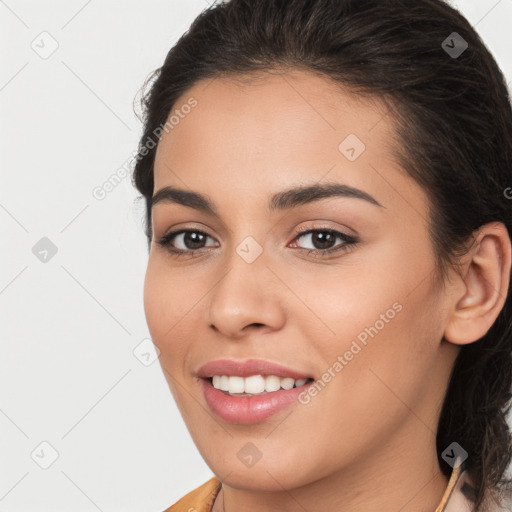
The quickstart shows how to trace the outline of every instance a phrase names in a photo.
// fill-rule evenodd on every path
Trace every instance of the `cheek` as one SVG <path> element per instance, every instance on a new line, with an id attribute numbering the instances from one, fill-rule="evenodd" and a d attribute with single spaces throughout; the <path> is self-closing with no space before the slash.
<path id="1" fill-rule="evenodd" d="M 309 314 L 303 317 L 301 330 L 310 334 L 309 338 L 321 355 L 327 370 L 341 356 L 346 360 L 337 382 L 347 389 L 356 387 L 366 379 L 376 379 L 369 370 L 373 369 L 390 384 L 397 380 L 402 384 L 414 387 L 431 365 L 435 357 L 442 326 L 439 317 L 440 301 L 432 282 L 432 261 L 428 258 L 417 258 L 419 249 L 409 247 L 396 240 L 379 245 L 379 251 L 371 251 L 359 261 L 354 258 L 350 260 L 351 264 L 340 268 L 335 273 L 324 276 L 320 292 L 318 277 L 306 277 L 302 298 L 312 311 L 317 313 L 318 319 Z M 421 254 L 428 254 L 427 249 Z"/>
<path id="2" fill-rule="evenodd" d="M 344 360 L 350 359 L 344 367 L 337 382 L 339 391 L 343 393 L 350 408 L 354 407 L 351 417 L 361 417 L 362 424 L 369 425 L 379 417 L 383 424 L 390 425 L 408 413 L 408 408 L 403 404 L 416 404 L 425 389 L 434 386 L 431 391 L 435 393 L 434 379 L 430 380 L 438 356 L 439 328 L 436 321 L 437 309 L 434 293 L 426 281 L 410 295 L 397 289 L 397 294 L 386 295 L 384 300 L 368 299 L 366 313 L 348 336 L 343 336 L 338 350 L 331 352 L 332 356 L 337 354 L 348 355 Z M 365 407 L 374 412 L 369 415 Z M 349 317 L 344 318 L 349 324 Z M 399 300 L 392 302 L 398 296 Z"/>
<path id="3" fill-rule="evenodd" d="M 164 368 L 174 375 L 183 371 L 187 358 L 187 354 L 198 331 L 197 316 L 201 314 L 200 308 L 204 306 L 204 296 L 206 292 L 201 280 L 192 278 L 189 271 L 182 271 L 170 267 L 163 257 L 155 255 L 150 255 L 145 276 L 143 295 L 144 307 L 147 325 L 154 343 L 160 351 L 160 362 Z"/>
<path id="4" fill-rule="evenodd" d="M 180 391 L 183 387 L 179 385 L 185 370 L 184 365 L 188 344 L 184 342 L 182 329 L 184 324 L 182 320 L 186 312 L 191 306 L 184 308 L 183 292 L 179 290 L 168 269 L 154 258 L 150 258 L 145 275 L 143 297 L 146 320 L 151 337 L 159 352 L 159 361 L 170 390 L 179 408 L 183 408 L 182 398 Z"/>
<path id="5" fill-rule="evenodd" d="M 158 334 L 161 329 L 159 322 L 164 318 L 162 314 L 162 295 L 163 291 L 160 287 L 156 272 L 150 256 L 145 276 L 143 295 L 144 309 L 147 323 L 154 342 L 157 343 L 159 338 Z"/>
<path id="6" fill-rule="evenodd" d="M 171 274 L 156 258 L 150 256 L 145 276 L 143 297 L 145 314 L 148 327 L 153 341 L 160 351 L 163 356 L 169 351 L 178 318 L 184 314 L 181 310 L 179 298 L 179 289 L 173 281 Z"/>
<path id="7" fill-rule="evenodd" d="M 297 304 L 296 314 L 293 320 L 301 319 L 305 333 L 312 330 L 305 325 L 315 325 L 318 330 L 317 336 L 312 338 L 331 345 L 337 349 L 344 343 L 350 344 L 351 339 L 377 321 L 381 324 L 380 316 L 391 310 L 385 319 L 394 318 L 396 312 L 392 305 L 398 302 L 402 303 L 407 285 L 403 280 L 408 278 L 403 274 L 396 276 L 396 269 L 404 266 L 397 260 L 396 245 L 390 241 L 386 244 L 380 243 L 378 248 L 369 248 L 359 253 L 355 252 L 340 260 L 336 266 L 319 266 L 313 273 L 305 264 L 283 269 L 281 273 L 284 281 L 300 295 L 301 302 Z M 304 306 L 310 311 L 304 316 Z"/>

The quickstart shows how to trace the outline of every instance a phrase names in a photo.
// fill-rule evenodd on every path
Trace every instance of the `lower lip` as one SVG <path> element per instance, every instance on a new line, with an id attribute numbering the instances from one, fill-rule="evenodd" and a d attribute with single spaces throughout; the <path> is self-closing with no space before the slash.
<path id="1" fill-rule="evenodd" d="M 207 404 L 214 413 L 227 422 L 239 424 L 251 424 L 261 422 L 285 408 L 292 403 L 298 403 L 298 397 L 313 381 L 308 382 L 301 386 L 287 390 L 282 389 L 274 392 L 270 392 L 259 395 L 251 396 L 233 396 L 215 388 L 208 379 L 201 378 L 202 387 Z"/>

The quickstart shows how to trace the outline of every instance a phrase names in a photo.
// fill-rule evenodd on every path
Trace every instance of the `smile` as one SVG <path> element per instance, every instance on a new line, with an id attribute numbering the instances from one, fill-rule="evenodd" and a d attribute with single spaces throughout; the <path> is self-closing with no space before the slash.
<path id="1" fill-rule="evenodd" d="M 216 375 L 211 378 L 212 384 L 214 388 L 228 393 L 233 396 L 250 396 L 259 395 L 271 392 L 279 391 L 281 389 L 287 390 L 304 385 L 307 381 L 313 379 L 295 379 L 287 377 L 285 379 L 275 375 L 269 375 L 265 376 L 259 375 L 252 375 L 247 377 L 237 376 Z"/>
<path id="2" fill-rule="evenodd" d="M 215 376 L 216 384 L 220 386 L 219 382 L 227 383 L 228 390 L 217 389 L 213 384 L 213 378 L 200 378 L 204 398 L 210 410 L 220 418 L 227 422 L 236 424 L 247 425 L 261 422 L 286 408 L 293 403 L 300 404 L 299 395 L 312 384 L 313 378 L 296 380 L 289 378 L 282 379 L 275 376 L 268 376 L 255 375 L 246 378 L 235 376 Z M 271 391 L 264 391 L 256 393 L 245 393 L 246 380 L 250 390 L 261 389 L 262 381 L 266 382 L 269 377 L 269 386 L 276 386 L 279 379 L 279 389 Z M 244 387 L 243 393 L 233 391 L 242 389 L 240 382 Z M 283 380 L 285 386 L 292 386 L 287 389 L 281 386 Z M 232 378 L 233 380 L 233 388 L 230 387 Z"/>

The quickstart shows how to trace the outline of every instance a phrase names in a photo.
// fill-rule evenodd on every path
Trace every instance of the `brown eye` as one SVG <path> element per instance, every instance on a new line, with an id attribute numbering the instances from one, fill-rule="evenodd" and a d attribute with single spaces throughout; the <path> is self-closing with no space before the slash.
<path id="1" fill-rule="evenodd" d="M 194 252 L 198 250 L 207 247 L 205 244 L 207 238 L 211 238 L 208 234 L 198 230 L 182 230 L 169 233 L 163 236 L 158 242 L 159 246 L 166 247 L 170 252 L 177 253 L 183 253 Z"/>
<path id="2" fill-rule="evenodd" d="M 334 252 L 347 249 L 352 246 L 356 245 L 358 241 L 353 237 L 339 231 L 328 229 L 317 228 L 304 231 L 302 231 L 294 240 L 305 239 L 313 247 L 299 247 L 308 251 L 309 254 L 327 255 Z M 341 243 L 335 245 L 337 239 L 341 240 Z"/>
<path id="3" fill-rule="evenodd" d="M 307 236 L 309 240 L 312 244 L 314 249 L 318 249 L 323 250 L 332 248 L 332 247 L 336 240 L 337 236 L 333 232 L 323 231 L 313 231 L 309 233 L 308 232 Z M 302 235 L 303 237 L 307 235 Z"/>

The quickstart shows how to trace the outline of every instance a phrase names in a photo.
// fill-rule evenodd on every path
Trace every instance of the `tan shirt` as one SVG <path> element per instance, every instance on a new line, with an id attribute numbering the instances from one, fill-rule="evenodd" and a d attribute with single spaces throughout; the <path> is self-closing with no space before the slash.
<path id="1" fill-rule="evenodd" d="M 434 512 L 473 512 L 472 505 L 473 501 L 471 498 L 474 492 L 474 489 L 466 472 L 461 470 L 461 465 L 453 469 L 449 482 L 440 503 Z M 165 512 L 211 512 L 214 501 L 221 488 L 221 482 L 215 477 L 212 478 L 197 488 L 190 492 L 164 511 Z M 512 510 L 512 503 L 506 508 L 494 508 L 490 507 L 487 512 L 508 512 Z"/>

